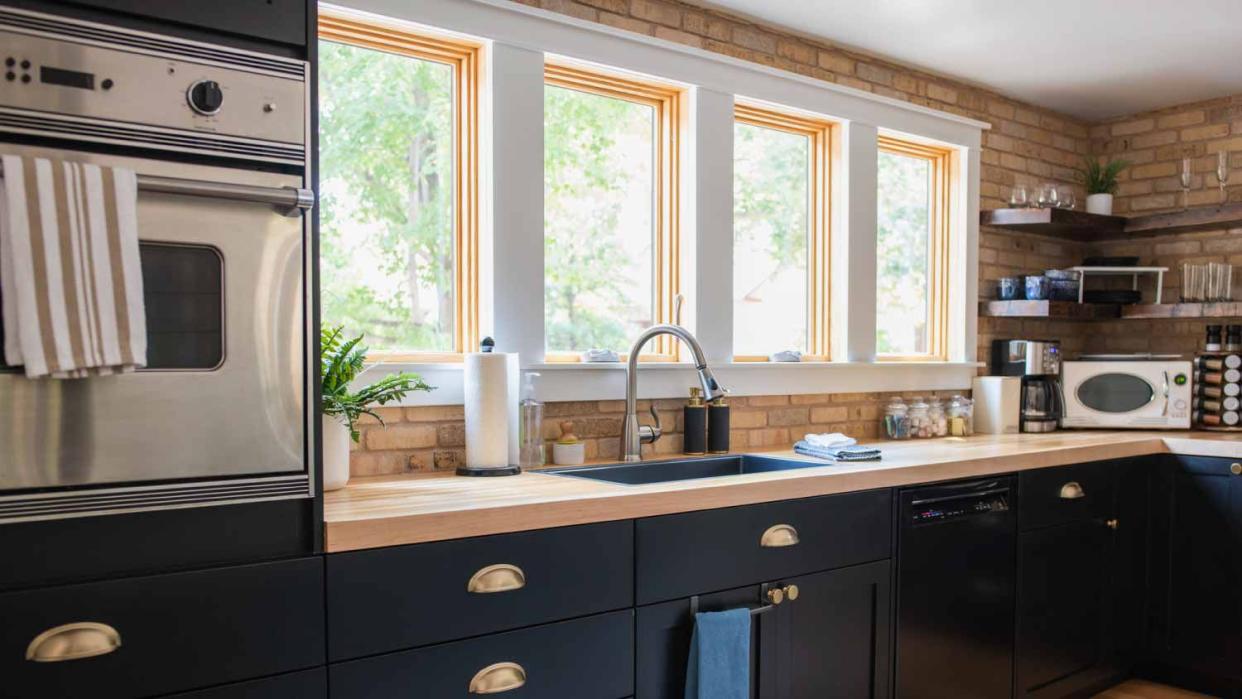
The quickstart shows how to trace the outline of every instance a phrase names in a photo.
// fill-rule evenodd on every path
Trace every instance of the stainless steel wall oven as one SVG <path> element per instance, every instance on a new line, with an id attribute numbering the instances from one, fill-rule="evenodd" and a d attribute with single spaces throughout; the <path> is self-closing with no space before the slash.
<path id="1" fill-rule="evenodd" d="M 138 223 L 149 347 L 147 368 L 131 374 L 75 380 L 29 380 L 17 368 L 0 366 L 0 523 L 312 497 L 314 330 L 310 327 L 311 209 L 314 198 L 309 183 L 309 68 L 303 61 L 0 6 L 0 152 L 128 167 L 138 174 Z"/>

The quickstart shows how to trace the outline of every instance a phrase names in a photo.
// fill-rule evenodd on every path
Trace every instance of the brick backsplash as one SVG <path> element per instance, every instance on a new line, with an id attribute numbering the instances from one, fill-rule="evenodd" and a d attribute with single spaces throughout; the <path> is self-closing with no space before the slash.
<path id="1" fill-rule="evenodd" d="M 732 397 L 730 444 L 732 451 L 787 447 L 809 432 L 841 432 L 859 439 L 878 438 L 883 405 L 898 394 L 906 399 L 937 396 L 946 401 L 953 395 L 970 391 L 931 391 L 908 393 L 854 393 Z M 378 409 L 385 425 L 368 416 L 359 421 L 361 441 L 351 447 L 351 476 L 365 476 L 452 469 L 464 463 L 464 419 L 461 405 Z M 560 422 L 572 420 L 574 433 L 584 441 L 587 460 L 618 459 L 624 401 L 592 401 L 554 402 L 545 405 L 544 436 L 549 445 L 560 435 Z M 671 456 L 682 452 L 683 420 L 682 399 L 661 399 L 653 401 L 666 432 L 656 444 L 643 446 L 644 456 Z M 646 415 L 652 401 L 638 401 L 639 415 Z"/>
<path id="2" fill-rule="evenodd" d="M 1242 152 L 1242 95 L 1125 117 L 1094 125 L 963 82 L 726 13 L 682 2 L 658 0 L 513 0 L 520 3 L 989 122 L 993 128 L 984 132 L 981 154 L 980 208 L 1003 208 L 1013 185 L 1050 182 L 1074 187 L 1080 203 L 1085 196 L 1074 171 L 1088 155 L 1122 155 L 1136 164 L 1123 175 L 1116 213 L 1145 213 L 1180 207 L 1178 170 L 1183 153 L 1195 158 L 1191 205 L 1216 202 L 1215 152 L 1222 148 Z M 1242 231 L 1223 231 L 1115 242 L 1097 245 L 981 227 L 979 241 L 979 297 L 994 298 L 996 278 L 1074 265 L 1090 254 L 1139 254 L 1144 264 L 1169 265 L 1165 293 L 1174 301 L 1180 288 L 1180 263 L 1214 260 L 1242 264 Z M 854 394 L 735 397 L 731 443 L 735 449 L 788 446 L 807 431 L 840 431 L 862 438 L 876 437 L 882 406 L 892 394 Z M 362 444 L 354 447 L 350 468 L 356 476 L 454 468 L 464 460 L 464 428 L 461 406 L 380 410 L 390 427 L 364 423 Z M 1114 351 L 1192 352 L 1200 345 L 1205 321 L 1120 321 L 1100 323 L 981 317 L 978 324 L 979 357 L 986 360 L 992 339 L 1005 337 L 1060 338 L 1067 353 Z M 618 451 L 622 407 L 619 400 L 548 404 L 544 436 L 555 437 L 560 419 L 573 419 L 576 432 L 586 440 L 588 459 L 614 458 Z M 655 401 L 666 425 L 675 425 L 656 446 L 656 453 L 676 454 L 681 450 L 680 400 Z M 1242 173 L 1235 170 L 1229 200 L 1242 202 Z M 1242 167 L 1242 153 L 1234 153 L 1234 167 Z"/>

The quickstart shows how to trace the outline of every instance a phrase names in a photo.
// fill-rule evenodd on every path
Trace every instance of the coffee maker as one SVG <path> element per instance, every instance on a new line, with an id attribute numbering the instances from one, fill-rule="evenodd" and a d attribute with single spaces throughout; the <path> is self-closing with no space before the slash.
<path id="1" fill-rule="evenodd" d="M 1021 389 L 1019 426 L 1020 432 L 1049 432 L 1057 430 L 1063 413 L 1064 402 L 1060 381 L 1061 354 L 1059 341 L 1045 340 L 1024 340 L 1005 339 L 992 341 L 991 371 L 993 375 L 1021 377 Z"/>

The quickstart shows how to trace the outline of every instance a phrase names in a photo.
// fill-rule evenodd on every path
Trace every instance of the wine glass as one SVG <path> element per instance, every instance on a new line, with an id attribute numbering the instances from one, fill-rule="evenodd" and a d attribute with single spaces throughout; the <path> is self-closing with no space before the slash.
<path id="1" fill-rule="evenodd" d="M 1185 156 L 1182 160 L 1182 169 L 1180 175 L 1180 180 L 1183 191 L 1183 208 L 1188 210 L 1189 204 L 1189 192 L 1192 180 L 1191 167 L 1191 159 Z"/>
<path id="2" fill-rule="evenodd" d="M 1223 150 L 1218 152 L 1217 161 L 1216 174 L 1219 184 L 1222 205 L 1226 202 L 1226 185 L 1228 181 L 1230 172 L 1229 163 L 1229 153 Z"/>
<path id="3" fill-rule="evenodd" d="M 1058 204 L 1059 207 L 1067 210 L 1074 210 L 1076 203 L 1076 196 L 1073 190 L 1067 187 L 1063 187 L 1059 189 Z"/>
<path id="4" fill-rule="evenodd" d="M 1057 200 L 1057 191 L 1055 185 L 1048 183 L 1040 187 L 1037 197 L 1037 204 L 1039 208 L 1052 208 L 1056 206 Z"/>
<path id="5" fill-rule="evenodd" d="M 1030 205 L 1028 188 L 1023 184 L 1017 184 L 1012 188 L 1009 203 L 1011 208 L 1026 208 Z"/>

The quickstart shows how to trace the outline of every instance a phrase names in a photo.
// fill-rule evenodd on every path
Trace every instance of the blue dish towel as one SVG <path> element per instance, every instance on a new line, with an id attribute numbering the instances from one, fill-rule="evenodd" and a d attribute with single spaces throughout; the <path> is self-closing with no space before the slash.
<path id="1" fill-rule="evenodd" d="M 860 445 L 822 448 L 811 445 L 804 441 L 798 441 L 794 446 L 795 453 L 832 461 L 845 462 L 881 460 L 881 451 L 873 447 L 865 447 Z"/>
<path id="2" fill-rule="evenodd" d="M 700 612 L 696 614 L 686 673 L 685 699 L 749 699 L 750 639 L 750 610 L 745 608 L 716 612 Z"/>

